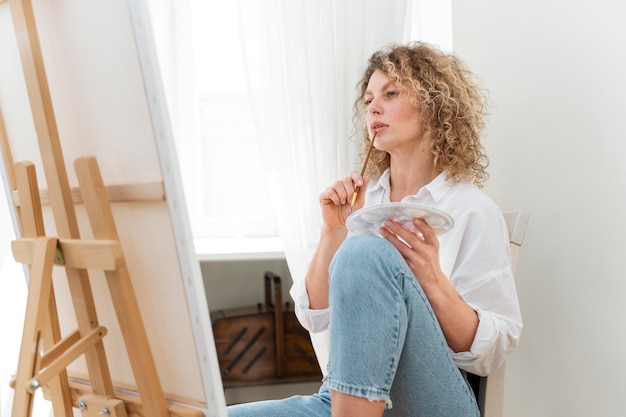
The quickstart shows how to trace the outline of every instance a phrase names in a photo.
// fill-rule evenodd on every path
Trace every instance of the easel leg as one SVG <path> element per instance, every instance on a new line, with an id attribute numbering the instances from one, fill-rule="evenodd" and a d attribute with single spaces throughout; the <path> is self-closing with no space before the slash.
<path id="1" fill-rule="evenodd" d="M 35 165 L 30 162 L 20 162 L 15 165 L 15 172 L 16 184 L 21 204 L 21 211 L 20 226 L 23 237 L 37 237 L 45 235 L 45 228 L 42 213 Z M 54 416 L 72 416 L 72 402 L 67 373 L 64 369 L 49 384 L 53 407 Z M 51 283 L 49 291 L 49 311 L 46 319 L 43 337 L 43 347 L 47 351 L 62 338 L 59 324 L 53 285 Z"/>
<path id="2" fill-rule="evenodd" d="M 16 378 L 14 402 L 12 413 L 12 417 L 30 416 L 32 412 L 34 393 L 34 389 L 39 388 L 31 381 L 37 372 L 36 365 L 40 356 L 42 329 L 45 317 L 48 311 L 50 290 L 52 286 L 52 271 L 57 239 L 41 237 L 37 239 L 35 250 L 35 261 L 32 266 L 30 279 L 24 328 Z"/>
<path id="3" fill-rule="evenodd" d="M 157 417 L 170 415 L 164 397 L 135 294 L 127 268 L 124 266 L 116 271 L 105 271 L 107 281 L 133 371 L 146 415 Z M 75 167 L 83 199 L 95 239 L 119 240 L 108 198 L 95 157 L 83 157 L 75 160 Z"/>
<path id="4" fill-rule="evenodd" d="M 2 113 L 2 109 L 0 107 L 0 153 L 2 157 L 3 162 L 6 169 L 7 178 L 10 189 L 15 189 L 15 175 L 13 169 L 14 165 L 11 150 Z"/>
<path id="5" fill-rule="evenodd" d="M 59 238 L 79 238 L 80 234 L 73 204 L 52 103 L 42 56 L 35 18 L 31 0 L 10 0 L 10 7 L 16 34 L 19 41 L 19 50 L 36 131 L 43 165 L 51 197 L 51 204 Z M 79 329 L 85 335 L 98 326 L 98 322 L 93 295 L 87 271 L 70 268 L 66 268 L 68 282 Z M 103 343 L 98 343 L 86 353 L 85 357 L 90 379 L 95 394 L 104 398 L 113 398 L 114 392 Z"/>

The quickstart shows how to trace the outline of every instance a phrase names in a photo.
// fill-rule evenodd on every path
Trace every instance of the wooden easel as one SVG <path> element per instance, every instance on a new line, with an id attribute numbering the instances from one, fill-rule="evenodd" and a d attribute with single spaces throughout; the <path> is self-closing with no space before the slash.
<path id="1" fill-rule="evenodd" d="M 92 352 L 106 334 L 106 328 L 99 326 L 96 319 L 86 331 L 79 328 L 63 339 L 57 337 L 58 319 L 53 309 L 52 268 L 54 264 L 64 266 L 69 279 L 71 271 L 104 270 L 137 384 L 145 416 L 170 416 L 160 384 L 120 244 L 105 190 L 95 157 L 84 157 L 77 160 L 75 164 L 84 201 L 96 240 L 62 239 L 48 237 L 24 238 L 13 241 L 12 248 L 16 260 L 32 266 L 24 330 L 16 378 L 13 417 L 30 415 L 35 389 L 54 381 L 50 388 L 55 415 L 72 416 L 72 404 L 77 404 L 86 416 L 95 416 L 107 410 L 109 415 L 123 417 L 127 415 L 124 402 L 116 398 L 104 354 L 97 357 L 95 379 L 90 368 L 90 380 L 100 382 L 100 393 L 94 384 L 94 394 L 81 396 L 73 403 L 64 369 L 80 356 Z M 39 200 L 33 164 L 17 163 L 16 168 L 20 198 L 22 223 L 28 231 L 34 224 L 41 233 L 43 223 L 40 206 L 35 203 Z M 86 302 L 84 306 L 75 304 L 77 319 L 88 312 L 84 308 L 96 309 L 92 300 Z M 39 355 L 43 347 L 45 354 Z"/>
<path id="2" fill-rule="evenodd" d="M 95 241 L 81 240 L 71 191 L 69 185 L 40 47 L 31 0 L 9 0 L 29 97 L 58 237 L 46 237 L 35 168 L 31 162 L 21 162 L 15 165 L 15 172 L 9 176 L 15 183 L 20 202 L 18 217 L 22 237 L 12 243 L 15 260 L 31 266 L 28 300 L 17 374 L 12 383 L 15 390 L 12 417 L 31 416 L 35 389 L 45 388 L 52 402 L 55 416 L 73 417 L 73 407 L 80 408 L 85 417 L 104 415 L 121 417 L 130 416 L 203 416 L 203 412 L 187 407 L 167 404 L 161 386 L 120 243 L 106 191 L 95 157 L 84 157 L 76 160 L 75 167 L 81 193 Z M 103 343 L 107 330 L 98 323 L 88 269 L 99 269 L 104 271 L 139 393 L 138 400 L 114 391 Z M 53 265 L 64 266 L 78 328 L 62 339 L 52 281 Z M 86 389 L 72 388 L 65 368 L 80 356 L 86 361 L 90 386 Z M 11 155 L 6 148 L 2 152 Z"/>

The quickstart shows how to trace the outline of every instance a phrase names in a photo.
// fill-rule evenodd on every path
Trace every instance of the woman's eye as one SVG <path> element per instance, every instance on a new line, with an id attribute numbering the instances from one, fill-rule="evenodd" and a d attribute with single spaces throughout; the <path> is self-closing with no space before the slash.
<path id="1" fill-rule="evenodd" d="M 387 97 L 389 98 L 394 97 L 398 95 L 398 92 L 396 91 L 388 91 L 386 94 Z"/>
<path id="2" fill-rule="evenodd" d="M 398 96 L 399 96 L 399 92 L 395 90 L 391 90 L 384 93 L 384 95 L 385 98 L 392 98 Z M 364 99 L 364 103 L 366 107 L 367 106 L 372 103 L 373 99 L 371 96 L 370 98 L 368 98 Z"/>

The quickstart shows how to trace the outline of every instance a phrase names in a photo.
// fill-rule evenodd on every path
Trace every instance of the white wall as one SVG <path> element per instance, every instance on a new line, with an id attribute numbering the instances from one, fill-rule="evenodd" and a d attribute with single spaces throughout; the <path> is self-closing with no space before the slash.
<path id="1" fill-rule="evenodd" d="M 455 0 L 452 7 L 454 49 L 481 78 L 493 105 L 486 140 L 487 151 L 492 161 L 487 191 L 505 210 L 522 209 L 532 214 L 520 258 L 517 281 L 526 326 L 520 345 L 509 361 L 506 381 L 505 416 L 510 417 L 530 417 L 623 416 L 626 387 L 626 255 L 626 166 L 623 162 L 626 146 L 624 122 L 626 114 L 626 2 L 619 0 L 556 1 L 534 0 L 511 2 L 488 0 L 467 2 Z"/>
<path id="2" fill-rule="evenodd" d="M 292 283 L 292 279 L 286 261 L 283 257 L 282 259 L 270 259 L 232 260 L 201 262 L 201 269 L 207 296 L 207 301 L 212 311 L 236 307 L 254 306 L 265 301 L 264 272 L 269 271 L 281 277 L 282 296 L 283 302 L 290 302 L 293 309 L 293 301 L 288 293 Z"/>

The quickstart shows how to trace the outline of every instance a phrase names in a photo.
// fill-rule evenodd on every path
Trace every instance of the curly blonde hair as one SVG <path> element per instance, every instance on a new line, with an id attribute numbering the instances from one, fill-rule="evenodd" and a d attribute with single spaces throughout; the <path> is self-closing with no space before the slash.
<path id="1" fill-rule="evenodd" d="M 461 60 L 452 54 L 446 54 L 432 46 L 421 42 L 414 42 L 406 45 L 393 45 L 372 54 L 362 78 L 356 86 L 359 94 L 354 104 L 354 116 L 355 126 L 365 126 L 364 119 L 367 110 L 364 101 L 364 96 L 371 76 L 377 70 L 381 70 L 397 85 L 407 90 L 414 105 L 421 110 L 421 116 L 426 135 L 431 138 L 428 151 L 432 154 L 435 167 L 446 172 L 448 180 L 452 184 L 461 181 L 469 181 L 482 188 L 488 176 L 486 169 L 489 162 L 479 138 L 484 127 L 485 105 L 484 97 L 473 75 Z M 390 165 L 390 154 L 373 148 L 366 171 L 368 175 L 379 176 Z M 366 125 L 363 129 L 363 157 L 370 143 Z"/>

